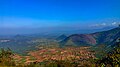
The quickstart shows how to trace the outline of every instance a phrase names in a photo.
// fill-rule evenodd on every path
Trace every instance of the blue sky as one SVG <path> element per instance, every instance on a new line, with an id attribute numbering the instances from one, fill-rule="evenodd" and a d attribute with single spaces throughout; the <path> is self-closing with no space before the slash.
<path id="1" fill-rule="evenodd" d="M 0 28 L 36 28 L 40 28 L 42 27 L 47 28 L 54 27 L 58 28 L 62 27 L 67 27 L 71 29 L 74 28 L 84 28 L 92 26 L 101 26 L 114 25 L 120 22 L 120 0 L 0 0 Z"/>

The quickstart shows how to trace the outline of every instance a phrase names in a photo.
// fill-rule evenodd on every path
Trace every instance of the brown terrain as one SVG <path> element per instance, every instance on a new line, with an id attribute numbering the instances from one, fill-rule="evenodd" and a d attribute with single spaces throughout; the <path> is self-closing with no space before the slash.
<path id="1" fill-rule="evenodd" d="M 95 58 L 94 54 L 96 54 L 88 49 L 91 47 L 73 47 L 59 48 L 51 48 L 39 47 L 39 50 L 36 51 L 32 51 L 28 53 L 28 56 L 22 56 L 16 55 L 15 54 L 14 59 L 18 60 L 15 62 L 19 63 L 17 62 L 21 63 L 25 62 L 23 63 L 28 64 L 34 62 L 42 62 L 46 61 L 59 60 L 66 61 L 75 62 L 73 61 L 77 62 L 75 61 L 81 61 L 89 59 L 91 59 Z"/>

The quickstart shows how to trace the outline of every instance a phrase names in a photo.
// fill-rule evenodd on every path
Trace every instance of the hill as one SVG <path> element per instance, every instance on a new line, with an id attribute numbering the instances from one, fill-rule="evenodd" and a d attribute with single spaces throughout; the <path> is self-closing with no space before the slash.
<path id="1" fill-rule="evenodd" d="M 116 39 L 118 39 L 120 36 L 120 27 L 118 27 L 110 30 L 98 32 L 89 34 L 74 34 L 69 36 L 60 42 L 61 46 L 68 46 L 69 43 L 69 45 L 78 46 L 89 46 L 93 45 L 91 46 L 102 44 L 111 45 L 115 43 Z"/>

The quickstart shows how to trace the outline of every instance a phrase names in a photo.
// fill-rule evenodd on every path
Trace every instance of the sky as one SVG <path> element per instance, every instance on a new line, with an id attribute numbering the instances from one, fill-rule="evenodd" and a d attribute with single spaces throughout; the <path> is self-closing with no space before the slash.
<path id="1" fill-rule="evenodd" d="M 26 31 L 24 29 L 28 30 L 29 29 L 33 30 L 34 29 L 39 29 L 43 31 L 44 30 L 48 30 L 52 29 L 59 30 L 70 29 L 68 30 L 77 29 L 83 29 L 96 28 L 108 26 L 113 26 L 117 25 L 120 21 L 120 0 L 0 0 L 0 31 L 8 33 L 8 32 L 18 30 L 22 30 Z"/>

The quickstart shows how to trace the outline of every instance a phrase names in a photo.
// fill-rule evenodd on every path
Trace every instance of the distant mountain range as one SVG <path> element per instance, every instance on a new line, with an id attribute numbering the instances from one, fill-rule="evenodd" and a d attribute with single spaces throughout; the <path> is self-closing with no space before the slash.
<path id="1" fill-rule="evenodd" d="M 76 34 L 83 33 L 81 34 L 90 33 L 101 31 L 107 30 L 117 27 L 115 26 L 107 26 L 103 27 L 93 27 L 79 28 L 68 28 L 64 27 L 63 29 L 63 27 L 57 28 L 58 27 L 52 28 L 49 30 L 49 28 L 44 28 L 44 31 L 43 28 L 0 28 L 0 31 L 3 31 L 1 32 L 0 33 L 0 37 L 3 36 L 1 37 L 6 36 L 4 37 L 9 36 L 15 36 L 16 34 L 25 35 L 40 36 L 51 36 L 52 35 L 53 36 L 63 34 L 69 35 L 74 34 Z"/>
<path id="2" fill-rule="evenodd" d="M 118 39 L 120 36 L 120 27 L 116 27 L 118 28 L 114 28 L 110 30 L 98 32 L 89 34 L 74 34 L 69 36 L 60 42 L 60 45 L 63 46 L 70 46 L 68 45 L 77 46 L 89 46 L 93 45 L 91 46 L 103 44 L 110 45 L 114 43 L 115 43 L 116 39 Z"/>

